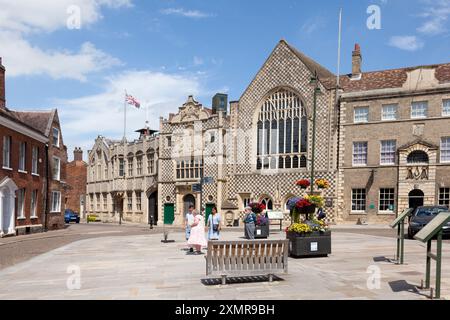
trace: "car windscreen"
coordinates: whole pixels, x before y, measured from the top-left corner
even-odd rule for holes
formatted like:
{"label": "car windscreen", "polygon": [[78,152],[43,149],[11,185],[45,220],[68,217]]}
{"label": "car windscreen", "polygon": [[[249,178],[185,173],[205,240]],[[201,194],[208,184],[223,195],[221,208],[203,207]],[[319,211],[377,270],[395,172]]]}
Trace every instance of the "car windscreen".
{"label": "car windscreen", "polygon": [[448,209],[443,207],[437,207],[433,208],[419,208],[416,213],[416,216],[419,217],[435,216],[442,212],[448,211]]}

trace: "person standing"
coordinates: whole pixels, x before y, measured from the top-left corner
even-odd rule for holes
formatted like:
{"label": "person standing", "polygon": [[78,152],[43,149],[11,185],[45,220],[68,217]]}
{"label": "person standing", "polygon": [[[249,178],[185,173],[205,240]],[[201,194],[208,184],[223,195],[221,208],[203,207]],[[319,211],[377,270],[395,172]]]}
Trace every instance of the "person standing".
{"label": "person standing", "polygon": [[255,239],[255,231],[256,217],[255,213],[252,212],[252,208],[250,207],[246,207],[245,210],[244,222],[245,224],[245,238],[251,240]]}
{"label": "person standing", "polygon": [[[185,219],[185,232],[186,240],[189,240],[191,231],[191,226],[194,222],[194,218],[193,214],[194,206],[192,205],[190,205],[186,214]],[[193,248],[191,246],[190,251],[191,252],[193,252]]]}
{"label": "person standing", "polygon": [[219,240],[219,238],[221,227],[220,223],[221,221],[220,216],[217,211],[216,207],[215,206],[212,210],[211,214],[209,215],[207,224],[208,228],[208,240]]}
{"label": "person standing", "polygon": [[202,247],[206,247],[207,243],[205,236],[205,222],[203,216],[199,214],[194,209],[193,213],[194,221],[191,227],[191,229],[190,236],[188,240],[188,244],[191,248],[194,247],[197,254],[201,254],[201,249]]}

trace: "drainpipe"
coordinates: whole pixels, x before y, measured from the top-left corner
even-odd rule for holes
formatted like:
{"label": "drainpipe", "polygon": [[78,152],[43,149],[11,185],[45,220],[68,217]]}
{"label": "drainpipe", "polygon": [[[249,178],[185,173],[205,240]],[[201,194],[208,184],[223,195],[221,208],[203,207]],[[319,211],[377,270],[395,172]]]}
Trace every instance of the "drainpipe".
{"label": "drainpipe", "polygon": [[48,144],[46,144],[45,149],[45,168],[46,172],[45,177],[46,175],[45,182],[46,186],[45,187],[46,191],[45,192],[44,211],[44,231],[47,232],[48,230],[47,222],[48,218],[49,198],[49,167],[48,156],[49,148]]}

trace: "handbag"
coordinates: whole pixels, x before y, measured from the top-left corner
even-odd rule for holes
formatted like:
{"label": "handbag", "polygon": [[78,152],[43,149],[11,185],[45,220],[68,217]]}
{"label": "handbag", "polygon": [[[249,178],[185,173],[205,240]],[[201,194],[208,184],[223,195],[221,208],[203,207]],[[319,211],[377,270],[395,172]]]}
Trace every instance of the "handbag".
{"label": "handbag", "polygon": [[218,232],[219,230],[219,224],[213,224],[213,230],[214,232]]}

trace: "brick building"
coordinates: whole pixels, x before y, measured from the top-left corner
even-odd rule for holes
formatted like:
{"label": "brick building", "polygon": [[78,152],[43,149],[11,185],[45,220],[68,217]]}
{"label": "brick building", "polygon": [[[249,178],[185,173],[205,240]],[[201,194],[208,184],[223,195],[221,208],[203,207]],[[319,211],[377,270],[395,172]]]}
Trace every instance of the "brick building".
{"label": "brick building", "polygon": [[66,203],[65,208],[70,209],[80,214],[80,217],[84,217],[85,209],[86,186],[87,182],[87,163],[83,161],[83,151],[79,148],[74,148],[74,160],[67,164],[66,174],[67,178],[66,181],[68,188],[66,195]]}
{"label": "brick building", "polygon": [[[60,124],[57,110],[43,111],[17,111],[6,108],[6,102],[4,85],[5,81],[5,68],[0,64],[0,106],[3,122],[1,127],[2,139],[2,146],[4,154],[10,153],[11,165],[17,165],[18,168],[2,169],[3,179],[8,176],[7,184],[12,197],[14,186],[12,182],[19,188],[15,193],[17,199],[15,204],[17,224],[16,233],[21,233],[24,228],[26,232],[31,231],[28,227],[32,226],[33,231],[38,228],[33,225],[41,225],[45,229],[56,229],[64,227],[64,203],[67,186],[65,182],[67,157],[67,151],[63,142]],[[31,209],[34,197],[36,199],[37,207],[36,211]],[[23,207],[19,201],[23,198],[25,202]],[[8,233],[13,233],[13,228],[8,228]],[[38,212],[38,218],[35,218],[34,211]],[[19,175],[15,174],[14,170],[18,170]],[[38,196],[33,196],[37,190]],[[19,160],[15,164],[17,156]],[[41,216],[38,210],[42,210]],[[7,204],[12,208],[12,204]],[[32,220],[27,220],[27,216]],[[36,141],[29,140],[31,138]]]}

